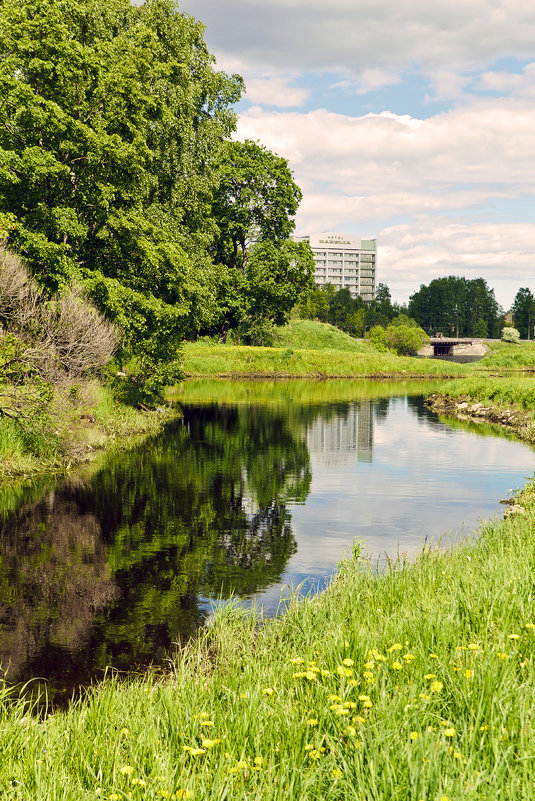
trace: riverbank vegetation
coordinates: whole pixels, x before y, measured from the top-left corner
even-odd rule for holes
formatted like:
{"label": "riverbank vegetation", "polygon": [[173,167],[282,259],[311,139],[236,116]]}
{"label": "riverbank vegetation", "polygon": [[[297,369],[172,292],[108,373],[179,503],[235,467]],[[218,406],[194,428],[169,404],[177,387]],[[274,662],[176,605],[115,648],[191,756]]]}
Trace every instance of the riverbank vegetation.
{"label": "riverbank vegetation", "polygon": [[429,546],[414,563],[400,561],[379,574],[359,559],[359,549],[341,564],[339,574],[327,591],[315,598],[283,603],[286,615],[265,623],[231,605],[217,611],[211,625],[180,651],[167,676],[150,675],[125,683],[112,676],[65,712],[38,716],[4,689],[0,709],[4,743],[0,782],[4,798],[122,799],[130,798],[267,799],[416,799],[456,801],[496,797],[526,799],[535,797],[532,760],[534,736],[530,713],[535,701],[535,623],[531,596],[535,554],[532,531],[535,515],[534,484],[527,485],[508,518],[485,523],[477,541],[463,543],[447,553]]}
{"label": "riverbank vegetation", "polygon": [[116,332],[95,308],[80,287],[71,288],[47,301],[42,291],[28,274],[20,259],[0,248],[0,405],[0,481],[10,477],[61,469],[89,458],[93,452],[117,438],[140,433],[153,428],[149,415],[119,402],[116,391],[98,379],[111,360],[117,344]]}
{"label": "riverbank vegetation", "polygon": [[199,341],[194,343],[185,343],[183,350],[183,369],[188,376],[277,376],[282,377],[297,376],[324,377],[386,377],[398,375],[402,378],[410,377],[439,376],[449,377],[466,374],[468,366],[445,361],[398,356],[391,352],[380,352],[369,342],[356,342],[354,350],[318,349],[234,346]]}

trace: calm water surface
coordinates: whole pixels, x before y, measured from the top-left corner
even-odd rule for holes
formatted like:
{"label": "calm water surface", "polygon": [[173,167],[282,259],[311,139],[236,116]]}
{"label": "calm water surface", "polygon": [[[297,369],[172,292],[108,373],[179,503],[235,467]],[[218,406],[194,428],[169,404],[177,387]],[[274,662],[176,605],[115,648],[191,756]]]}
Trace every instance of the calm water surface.
{"label": "calm water surface", "polygon": [[246,605],[256,600],[272,615],[290,588],[301,584],[304,592],[324,586],[355,538],[364,540],[366,552],[381,563],[386,554],[416,553],[427,539],[449,543],[476,530],[479,520],[504,512],[498,501],[534,473],[535,452],[486,426],[450,425],[425,409],[422,397],[437,385],[299,381],[280,383],[189,382],[176,392],[184,416],[142,447],[110,458],[90,473],[73,476],[63,483],[29,487],[0,497],[0,662],[12,682],[37,676],[46,681],[48,695],[58,703],[110,666],[126,673],[165,661],[176,642],[193,634],[216,602],[236,593]]}

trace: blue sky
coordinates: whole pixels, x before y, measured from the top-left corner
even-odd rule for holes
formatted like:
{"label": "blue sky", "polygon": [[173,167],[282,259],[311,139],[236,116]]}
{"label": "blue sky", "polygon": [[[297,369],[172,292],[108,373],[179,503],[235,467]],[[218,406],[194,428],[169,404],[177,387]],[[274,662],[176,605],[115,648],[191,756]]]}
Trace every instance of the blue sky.
{"label": "blue sky", "polygon": [[287,159],[304,196],[296,221],[296,233],[334,231],[378,238],[378,279],[389,284],[394,298],[403,302],[423,283],[448,274],[485,278],[503,307],[508,309],[519,286],[535,287],[535,4],[513,0],[394,0],[187,0],[179,6],[206,25],[205,38],[221,69],[243,75],[248,91],[239,104],[238,137],[258,140]]}

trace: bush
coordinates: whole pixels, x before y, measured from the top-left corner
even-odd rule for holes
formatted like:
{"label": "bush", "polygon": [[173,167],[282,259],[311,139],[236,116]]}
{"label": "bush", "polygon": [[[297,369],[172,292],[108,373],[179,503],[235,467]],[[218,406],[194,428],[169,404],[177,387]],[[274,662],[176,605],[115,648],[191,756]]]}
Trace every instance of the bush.
{"label": "bush", "polygon": [[69,290],[62,296],[48,302],[30,277],[19,258],[0,248],[0,416],[12,418],[28,428],[41,429],[46,426],[45,414],[55,388],[63,388],[73,379],[98,371],[110,361],[117,342],[115,331],[77,288]]}
{"label": "bush", "polygon": [[386,346],[393,349],[399,355],[416,355],[424,343],[429,342],[429,338],[423,329],[417,327],[402,325],[389,325],[384,334],[383,342]]}
{"label": "bush", "polygon": [[501,340],[507,342],[518,343],[520,338],[520,334],[518,330],[513,327],[503,327],[501,334]]}

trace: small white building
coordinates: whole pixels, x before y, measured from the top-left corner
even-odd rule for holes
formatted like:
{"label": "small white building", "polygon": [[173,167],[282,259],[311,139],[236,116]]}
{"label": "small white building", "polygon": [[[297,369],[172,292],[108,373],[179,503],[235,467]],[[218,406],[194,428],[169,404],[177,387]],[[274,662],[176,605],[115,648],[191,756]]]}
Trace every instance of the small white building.
{"label": "small white building", "polygon": [[295,237],[295,241],[308,241],[313,252],[315,264],[315,280],[318,285],[322,286],[328,283],[333,285],[338,289],[345,287],[349,289],[353,297],[360,295],[364,301],[370,302],[375,299],[376,291],[376,239],[361,239],[350,235],[328,232]]}

